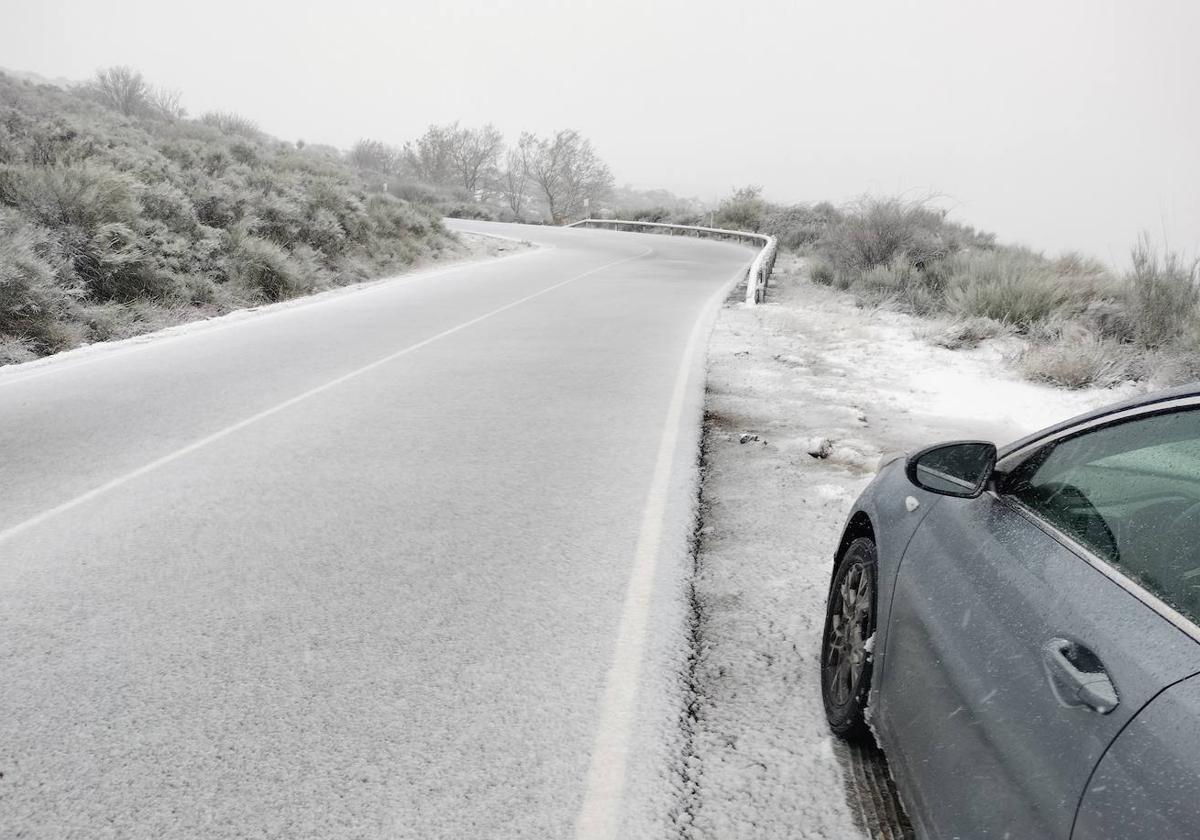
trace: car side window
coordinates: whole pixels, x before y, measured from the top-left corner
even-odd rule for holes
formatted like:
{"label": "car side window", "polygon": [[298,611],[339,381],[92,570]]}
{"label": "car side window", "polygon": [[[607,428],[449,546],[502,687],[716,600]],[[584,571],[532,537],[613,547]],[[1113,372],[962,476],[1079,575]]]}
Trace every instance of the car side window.
{"label": "car side window", "polygon": [[1200,409],[1157,414],[1116,423],[1047,445],[1015,468],[1002,483],[1000,490],[1072,537],[1195,622],[1200,623]]}

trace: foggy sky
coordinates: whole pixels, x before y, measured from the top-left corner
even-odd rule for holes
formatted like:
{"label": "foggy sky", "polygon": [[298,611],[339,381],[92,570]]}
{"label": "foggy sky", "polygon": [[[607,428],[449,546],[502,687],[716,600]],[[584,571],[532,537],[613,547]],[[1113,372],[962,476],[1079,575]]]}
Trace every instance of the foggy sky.
{"label": "foggy sky", "polygon": [[227,109],[252,118],[273,135],[346,147],[365,136],[400,145],[434,122],[494,123],[509,136],[573,126],[590,137],[621,183],[713,199],[742,184],[761,184],[772,201],[843,201],[862,194],[940,194],[958,219],[1050,252],[1076,248],[1123,266],[1129,246],[1142,229],[1192,255],[1200,249],[1200,4],[1184,0],[1105,2],[922,0],[918,2],[815,2],[604,0],[600,2],[304,2],[300,0],[221,2],[0,0],[0,66],[80,80],[104,65],[131,64],[157,84],[180,89],[190,114]]}

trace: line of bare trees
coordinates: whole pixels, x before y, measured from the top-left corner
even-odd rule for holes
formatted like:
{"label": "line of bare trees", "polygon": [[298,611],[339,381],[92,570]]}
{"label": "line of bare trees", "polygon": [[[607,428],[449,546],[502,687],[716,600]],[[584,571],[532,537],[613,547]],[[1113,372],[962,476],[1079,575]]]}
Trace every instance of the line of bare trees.
{"label": "line of bare trees", "polygon": [[539,209],[556,225],[594,212],[612,191],[613,175],[592,147],[591,142],[574,129],[559,130],[544,138],[525,131],[514,147],[506,148],[503,135],[491,123],[478,128],[460,127],[457,122],[444,125],[431,125],[420,137],[399,149],[377,140],[361,139],[349,153],[350,161],[360,168],[388,177],[412,179],[431,186],[462,189],[477,199],[486,196],[502,200],[517,219]]}
{"label": "line of bare trees", "polygon": [[[475,201],[486,199],[503,205],[519,220],[538,212],[555,225],[596,212],[613,190],[613,176],[588,139],[573,129],[558,130],[544,137],[524,131],[514,146],[507,148],[502,133],[490,123],[479,127],[462,127],[456,122],[443,125],[430,125],[420,137],[398,148],[377,140],[361,139],[349,152],[349,161],[362,171],[379,175],[384,182],[406,180],[457,192]],[[149,117],[173,121],[186,117],[178,92],[149,84],[138,71],[122,65],[99,70],[86,87],[94,98],[128,117]],[[257,137],[260,132],[253,122],[232,113],[215,112],[202,115],[200,120],[225,132]]]}

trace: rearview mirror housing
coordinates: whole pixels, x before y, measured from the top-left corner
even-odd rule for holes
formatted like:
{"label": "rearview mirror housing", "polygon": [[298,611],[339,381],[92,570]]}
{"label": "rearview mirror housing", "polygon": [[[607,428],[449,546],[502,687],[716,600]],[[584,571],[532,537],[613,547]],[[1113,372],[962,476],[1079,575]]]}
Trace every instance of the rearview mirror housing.
{"label": "rearview mirror housing", "polygon": [[976,498],[982,493],[994,471],[997,458],[997,448],[993,443],[982,441],[957,441],[931,446],[909,457],[906,469],[907,478],[917,487],[937,494],[961,498]]}

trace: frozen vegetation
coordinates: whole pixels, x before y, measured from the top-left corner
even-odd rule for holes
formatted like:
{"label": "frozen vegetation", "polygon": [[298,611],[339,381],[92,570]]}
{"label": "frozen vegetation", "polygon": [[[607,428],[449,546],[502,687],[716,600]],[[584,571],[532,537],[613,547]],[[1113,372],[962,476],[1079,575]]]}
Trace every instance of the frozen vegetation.
{"label": "frozen vegetation", "polygon": [[362,175],[335,150],[266,136],[248,119],[220,113],[185,119],[174,95],[151,88],[137,74],[119,68],[99,74],[92,84],[62,88],[0,75],[0,364],[27,360],[82,344],[137,334],[172,324],[392,273],[459,247],[434,209],[385,193],[369,193]]}
{"label": "frozen vegetation", "polygon": [[[1070,388],[1135,381],[1161,387],[1200,377],[1200,274],[1195,263],[1143,236],[1131,247],[1129,267],[1120,272],[1076,252],[1050,257],[1021,246],[999,243],[995,236],[954,221],[931,202],[891,198],[866,198],[839,208],[829,203],[778,205],[765,200],[756,186],[738,190],[702,219],[716,226],[773,233],[784,248],[809,256],[811,278],[817,283],[852,292],[860,303],[948,321],[943,336],[930,336],[946,347],[970,347],[985,339],[1013,334],[1024,340],[1025,349],[1016,363],[1026,378]],[[628,216],[645,220],[699,223],[702,214],[665,207],[629,210]]]}

